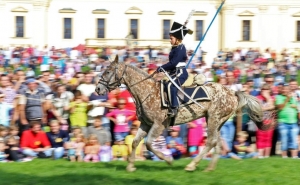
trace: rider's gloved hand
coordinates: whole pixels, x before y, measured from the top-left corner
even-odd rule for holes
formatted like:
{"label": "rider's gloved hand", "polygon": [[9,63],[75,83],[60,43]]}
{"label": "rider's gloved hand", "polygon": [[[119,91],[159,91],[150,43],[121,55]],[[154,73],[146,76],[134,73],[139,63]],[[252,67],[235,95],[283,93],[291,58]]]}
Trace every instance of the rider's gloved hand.
{"label": "rider's gloved hand", "polygon": [[159,72],[163,72],[162,68],[163,69],[162,67],[159,67],[155,70],[159,73]]}

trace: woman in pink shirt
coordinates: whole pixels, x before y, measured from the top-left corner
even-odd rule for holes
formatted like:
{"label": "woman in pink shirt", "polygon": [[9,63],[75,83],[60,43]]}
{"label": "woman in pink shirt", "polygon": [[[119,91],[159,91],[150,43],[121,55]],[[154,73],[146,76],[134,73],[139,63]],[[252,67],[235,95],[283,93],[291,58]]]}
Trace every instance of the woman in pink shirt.
{"label": "woman in pink shirt", "polygon": [[107,114],[106,115],[107,118],[114,122],[114,131],[113,129],[115,140],[123,139],[122,140],[128,135],[129,130],[128,121],[132,119],[135,114],[134,112],[125,108],[126,100],[123,98],[119,98],[118,101],[118,108],[112,111]]}
{"label": "woman in pink shirt", "polygon": [[201,118],[199,119],[198,119],[188,123],[188,138],[187,142],[189,149],[189,153],[191,157],[195,157],[198,153],[198,147],[201,142],[203,138],[203,135],[204,131],[203,126],[204,126],[206,122],[205,118]]}

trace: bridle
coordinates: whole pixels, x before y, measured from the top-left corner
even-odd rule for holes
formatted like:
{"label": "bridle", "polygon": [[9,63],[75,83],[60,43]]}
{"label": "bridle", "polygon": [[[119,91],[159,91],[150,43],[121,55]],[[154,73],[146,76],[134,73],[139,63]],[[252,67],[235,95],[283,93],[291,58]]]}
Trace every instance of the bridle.
{"label": "bridle", "polygon": [[[103,77],[103,75],[101,75],[98,83],[103,85],[104,86],[105,86],[108,91],[111,91],[115,89],[120,86],[121,86],[121,82],[123,79],[123,77],[127,68],[127,65],[125,65],[125,69],[124,69],[120,79],[119,76],[118,78],[117,71],[118,67],[116,66],[114,70],[114,75],[111,75],[109,79],[107,80],[106,81]],[[113,76],[115,76],[115,81],[111,83],[110,82]]]}
{"label": "bridle", "polygon": [[[103,77],[103,75],[101,75],[98,83],[99,83],[106,87],[108,91],[114,90],[115,89],[120,86],[121,86],[121,81],[125,78],[123,77],[126,71],[127,67],[127,65],[125,65],[125,67],[122,73],[121,78],[118,77],[117,72],[118,66],[115,67],[114,71],[114,75],[111,75],[109,79],[107,80],[106,81]],[[155,72],[151,74],[151,75],[144,79],[139,81],[138,82],[131,85],[129,85],[129,88],[142,82],[153,77],[156,73],[156,70]],[[111,83],[110,82],[113,76],[115,76],[115,81]]]}

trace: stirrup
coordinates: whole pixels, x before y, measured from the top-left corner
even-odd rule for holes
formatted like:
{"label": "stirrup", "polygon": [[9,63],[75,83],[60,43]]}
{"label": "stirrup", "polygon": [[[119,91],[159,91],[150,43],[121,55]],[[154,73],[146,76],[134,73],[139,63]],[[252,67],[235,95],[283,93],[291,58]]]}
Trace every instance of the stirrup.
{"label": "stirrup", "polygon": [[178,108],[177,107],[175,108],[170,108],[168,114],[169,117],[175,117],[176,116],[178,112]]}

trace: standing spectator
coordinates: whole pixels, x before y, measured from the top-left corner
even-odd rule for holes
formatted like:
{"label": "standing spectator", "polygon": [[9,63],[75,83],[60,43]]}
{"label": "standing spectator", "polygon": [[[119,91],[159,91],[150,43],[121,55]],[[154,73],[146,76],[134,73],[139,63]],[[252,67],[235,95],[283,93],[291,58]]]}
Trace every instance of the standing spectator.
{"label": "standing spectator", "polygon": [[6,76],[1,76],[1,82],[0,80],[1,85],[0,92],[5,95],[4,99],[3,101],[8,104],[11,104],[12,105],[17,95],[16,90],[12,88],[11,84],[10,79],[9,77],[5,75]]}
{"label": "standing spectator", "polygon": [[92,73],[86,73],[84,76],[84,83],[79,85],[77,88],[77,90],[81,91],[82,95],[83,95],[84,99],[87,103],[88,99],[88,98],[95,90],[96,86],[93,84],[92,83],[93,77]]}
{"label": "standing spectator", "polygon": [[297,103],[296,99],[292,95],[290,87],[287,85],[285,85],[282,90],[282,94],[276,96],[276,100],[275,103],[277,107],[278,111],[278,115],[279,131],[281,140],[282,158],[287,158],[287,150],[291,148],[291,156],[294,158],[298,158],[297,151],[298,147],[297,138],[299,131],[297,120],[298,111],[297,110]]}
{"label": "standing spectator", "polygon": [[9,127],[10,123],[10,113],[8,113],[12,110],[13,106],[13,105],[8,104],[4,102],[5,95],[1,93],[0,94],[0,124],[6,127]]}
{"label": "standing spectator", "polygon": [[127,159],[128,153],[128,149],[126,145],[124,143],[124,139],[120,138],[118,138],[115,142],[113,146],[112,145],[112,150],[113,160],[119,160],[126,161]]}
{"label": "standing spectator", "polygon": [[[274,124],[275,120],[274,119],[272,110],[274,110],[275,109],[274,98],[271,94],[271,90],[269,85],[268,84],[264,84],[261,90],[261,94],[257,96],[262,105],[263,115],[263,124],[267,125]],[[267,158],[270,156],[272,144],[272,138],[274,131],[273,127],[272,129],[264,131],[259,129],[258,129],[256,134],[257,138],[257,139],[256,143],[259,154],[258,158]]]}
{"label": "standing spectator", "polygon": [[30,130],[24,131],[21,138],[21,142],[20,146],[23,150],[23,154],[30,158],[33,157],[38,157],[43,158],[50,157],[51,155],[50,143],[45,132],[42,131],[41,128],[40,122],[34,121],[33,120],[30,124],[31,128]]}
{"label": "standing spectator", "polygon": [[73,100],[70,104],[70,118],[71,126],[72,128],[76,126],[80,127],[82,129],[82,133],[85,134],[86,134],[87,118],[87,113],[91,107],[92,106],[87,104],[89,103],[84,102],[84,98],[82,94],[81,95],[81,91],[77,90],[74,95],[75,95],[74,102]]}
{"label": "standing spectator", "polygon": [[114,122],[114,128],[113,133],[114,131],[115,140],[122,141],[120,140],[124,140],[127,135],[128,135],[129,129],[128,121],[131,120],[134,115],[135,114],[131,111],[125,108],[126,100],[122,98],[118,99],[118,108],[107,114],[107,118]]}
{"label": "standing spectator", "polygon": [[34,121],[46,123],[47,121],[45,111],[45,107],[44,103],[45,97],[44,92],[37,89],[37,82],[33,79],[28,79],[26,82],[28,89],[24,92],[20,98],[20,110],[21,128],[21,132],[28,129],[29,127],[28,122],[30,121]]}
{"label": "standing spectator", "polygon": [[206,126],[206,122],[205,118],[201,118],[197,120],[195,120],[193,121],[188,123],[188,135],[187,142],[189,149],[189,153],[191,157],[193,157],[197,156],[199,152],[198,151],[198,147],[201,142],[203,139],[204,130],[203,128],[205,124]]}
{"label": "standing spectator", "polygon": [[73,100],[74,96],[72,92],[66,91],[66,89],[65,85],[58,85],[56,88],[56,93],[51,94],[46,97],[47,100],[50,101],[50,110],[56,117],[59,121],[60,123],[65,124],[70,124],[69,116],[70,114],[70,102]]}
{"label": "standing spectator", "polygon": [[50,132],[47,132],[47,137],[51,144],[52,156],[54,159],[58,159],[63,157],[64,153],[64,147],[63,147],[65,142],[69,141],[69,135],[66,131],[60,130],[59,122],[56,120],[52,120],[50,123]]}

